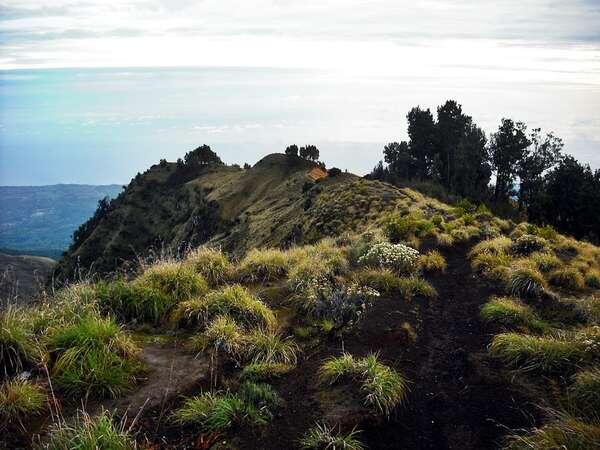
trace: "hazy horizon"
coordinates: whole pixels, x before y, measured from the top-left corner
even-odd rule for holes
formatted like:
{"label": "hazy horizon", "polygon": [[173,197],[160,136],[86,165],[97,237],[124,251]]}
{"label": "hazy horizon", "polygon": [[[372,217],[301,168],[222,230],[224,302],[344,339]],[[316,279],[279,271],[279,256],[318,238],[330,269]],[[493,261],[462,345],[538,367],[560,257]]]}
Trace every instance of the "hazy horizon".
{"label": "hazy horizon", "polygon": [[123,184],[161,158],[175,160],[200,144],[208,144],[228,163],[253,163],[268,153],[280,152],[290,143],[319,145],[325,163],[364,175],[380,160],[385,142],[406,139],[406,112],[415,105],[434,109],[448,99],[456,99],[489,136],[505,116],[555,133],[565,140],[565,152],[600,169],[600,6],[597,1],[509,0],[502,3],[470,0],[364,1],[328,0],[298,4],[287,1],[258,0],[241,4],[224,0],[111,0],[5,0],[0,3],[0,185],[39,185],[60,183]]}

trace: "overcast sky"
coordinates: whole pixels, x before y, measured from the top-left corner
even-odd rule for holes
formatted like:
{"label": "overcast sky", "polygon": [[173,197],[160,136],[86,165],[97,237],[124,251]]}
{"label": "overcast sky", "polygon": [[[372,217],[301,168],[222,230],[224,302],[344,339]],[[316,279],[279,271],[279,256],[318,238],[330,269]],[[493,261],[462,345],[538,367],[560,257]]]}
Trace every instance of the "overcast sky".
{"label": "overcast sky", "polygon": [[[123,70],[109,79],[81,85],[81,78],[60,84],[62,98],[54,90],[51,97],[66,109],[48,109],[43,129],[56,136],[76,96],[96,90],[108,97],[81,110],[81,126],[89,122],[89,115],[115,116],[132,120],[143,110],[171,118],[173,124],[165,140],[174,143],[246,143],[244,159],[256,159],[265,148],[285,141],[284,132],[296,139],[300,134],[260,120],[266,97],[269,115],[277,113],[277,105],[302,104],[304,117],[294,117],[312,127],[308,136],[315,141],[348,142],[374,145],[405,137],[405,111],[417,104],[432,108],[455,97],[488,133],[494,131],[501,117],[508,116],[556,132],[565,139],[568,151],[600,168],[600,0],[413,0],[409,1],[387,0],[269,0],[88,0],[0,0],[0,70],[53,68],[166,67],[268,68],[287,71],[287,87],[273,88],[256,102],[252,92],[258,82],[264,88],[266,78],[252,74],[253,83],[243,86],[240,80],[233,82],[237,98],[224,88],[214,100],[220,109],[220,117],[211,117],[207,109],[190,112],[183,92],[179,101],[155,111],[148,98],[137,97],[138,106],[126,111],[117,85],[128,75]],[[34,118],[25,106],[43,107],[56,83],[26,84],[33,72],[2,72],[0,78],[0,151],[6,174],[16,148],[28,148]],[[187,99],[204,97],[215,81],[202,83],[186,75]],[[348,155],[338,146],[341,157],[330,162],[353,161],[357,171],[367,172],[375,157],[366,158],[359,167],[356,162],[357,147],[349,146]],[[234,121],[223,105],[245,97],[243,120]],[[169,95],[154,78],[145,90],[159,102]],[[113,121],[111,148],[118,152],[120,129]],[[302,86],[288,76],[295,69],[307,71]],[[97,136],[94,141],[76,143],[80,152],[98,145]],[[68,138],[78,130],[71,122],[72,134],[61,135],[61,145],[70,145]],[[148,161],[133,160],[127,174]],[[230,132],[251,123],[243,135]],[[310,122],[309,114],[322,116],[321,122]],[[251,151],[253,141],[262,145]],[[151,129],[165,128],[161,122]],[[178,130],[178,121],[187,123]],[[353,117],[349,104],[357,111]]]}

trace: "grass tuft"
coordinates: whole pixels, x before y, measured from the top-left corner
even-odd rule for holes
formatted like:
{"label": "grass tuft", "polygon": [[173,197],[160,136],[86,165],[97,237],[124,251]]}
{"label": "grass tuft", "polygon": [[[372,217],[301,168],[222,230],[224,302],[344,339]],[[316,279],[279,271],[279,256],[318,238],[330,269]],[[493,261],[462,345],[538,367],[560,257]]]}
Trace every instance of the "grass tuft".
{"label": "grass tuft", "polygon": [[290,260],[288,255],[283,251],[276,249],[252,249],[240,263],[237,273],[238,277],[241,281],[252,283],[278,280],[286,276],[290,265]]}
{"label": "grass tuft", "polygon": [[208,292],[208,286],[206,281],[200,274],[196,273],[193,267],[177,262],[161,262],[147,268],[142,275],[135,280],[137,284],[144,284],[149,287],[156,289],[170,297],[173,303],[177,303],[194,297],[203,295]]}
{"label": "grass tuft", "polygon": [[481,308],[481,317],[487,322],[495,322],[508,327],[523,327],[532,331],[541,332],[548,330],[549,325],[542,321],[532,309],[528,306],[515,299],[508,297],[500,297],[492,299]]}
{"label": "grass tuft", "polygon": [[317,424],[304,435],[300,442],[301,448],[308,450],[321,450],[325,449],[330,450],[363,450],[366,448],[357,437],[361,432],[355,429],[348,433],[344,433],[331,427],[326,424]]}
{"label": "grass tuft", "polygon": [[321,367],[319,374],[321,381],[333,384],[342,379],[348,378],[359,382],[362,390],[365,394],[365,403],[376,408],[381,413],[387,416],[398,405],[405,401],[408,391],[408,383],[402,375],[386,365],[380,362],[377,355],[371,354],[363,358],[357,359],[345,352],[342,356],[325,361]]}
{"label": "grass tuft", "polygon": [[194,270],[205,278],[211,286],[218,286],[228,281],[232,277],[233,271],[233,265],[224,253],[217,249],[203,247],[199,247],[191,252],[185,259],[184,264],[193,267]]}
{"label": "grass tuft", "polygon": [[109,413],[105,412],[95,418],[83,413],[73,424],[61,423],[50,430],[48,442],[43,448],[54,450],[133,450],[137,448],[135,442],[126,430],[123,422],[119,426],[115,425],[113,418]]}
{"label": "grass tuft", "polygon": [[419,264],[422,270],[426,272],[433,272],[437,271],[444,272],[447,266],[446,260],[440,252],[436,250],[432,250],[427,253],[420,255],[419,260]]}
{"label": "grass tuft", "polygon": [[510,294],[518,297],[527,298],[538,297],[545,292],[547,288],[546,281],[539,271],[533,268],[524,266],[515,269],[510,273],[510,277],[507,288]]}
{"label": "grass tuft", "polygon": [[575,291],[583,290],[585,286],[585,281],[583,277],[579,271],[573,268],[567,268],[560,269],[556,270],[549,275],[549,280],[552,285],[560,287],[564,289]]}
{"label": "grass tuft", "polygon": [[26,380],[15,379],[15,380],[3,382],[0,386],[0,416],[9,422],[20,422],[32,415],[37,415],[41,413],[46,409],[48,398],[46,394],[42,388]]}
{"label": "grass tuft", "polygon": [[41,356],[34,341],[34,336],[26,322],[23,311],[11,306],[5,310],[0,312],[0,378],[12,375],[23,369],[28,365],[38,362]]}
{"label": "grass tuft", "polygon": [[297,354],[299,351],[297,344],[289,337],[283,338],[274,332],[267,330],[258,329],[253,331],[247,336],[244,349],[245,353],[256,363],[277,363],[282,364],[295,365],[297,361]]}
{"label": "grass tuft", "polygon": [[573,384],[568,389],[568,396],[570,401],[577,410],[579,412],[589,417],[600,412],[600,367],[595,367],[578,372],[575,376]]}

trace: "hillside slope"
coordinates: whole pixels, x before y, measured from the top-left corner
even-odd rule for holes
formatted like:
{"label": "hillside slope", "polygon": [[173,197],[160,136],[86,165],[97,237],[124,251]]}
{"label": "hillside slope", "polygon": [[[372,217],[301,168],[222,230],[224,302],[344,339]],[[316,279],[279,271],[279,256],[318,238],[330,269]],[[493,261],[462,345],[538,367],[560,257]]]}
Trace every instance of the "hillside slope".
{"label": "hillside slope", "polygon": [[243,255],[250,248],[270,246],[275,247],[314,242],[320,238],[363,228],[374,218],[391,209],[402,194],[398,189],[376,181],[369,181],[351,174],[343,174],[325,179],[317,184],[308,182],[306,174],[315,164],[299,158],[278,154],[273,154],[264,158],[248,170],[224,166],[204,168],[193,174],[178,178],[176,164],[155,165],[138,179],[134,180],[114,202],[112,208],[89,232],[82,241],[74,245],[60,262],[57,273],[67,279],[76,278],[76,274],[89,271],[103,273],[113,271],[125,262],[168,248],[173,254],[206,243],[217,246],[237,256]]}
{"label": "hillside slope", "polygon": [[416,192],[344,174],[307,184],[305,175],[312,163],[273,154],[250,169],[216,166],[185,170],[163,163],[136,180],[106,212],[92,220],[63,266],[65,271],[76,257],[109,271],[116,267],[129,242],[141,249],[160,239],[184,250],[143,261],[122,277],[98,277],[58,290],[54,296],[29,307],[0,312],[0,351],[10,357],[0,359],[0,411],[9,432],[0,435],[0,448],[27,448],[35,441],[57,449],[82,439],[107,439],[100,448],[222,449],[484,449],[600,449],[600,248],[557,233],[554,229],[503,220],[469,201],[450,206]]}
{"label": "hillside slope", "polygon": [[34,298],[45,284],[46,280],[57,262],[49,258],[43,257],[24,255],[7,255],[0,252],[0,308],[3,302],[26,302]]}

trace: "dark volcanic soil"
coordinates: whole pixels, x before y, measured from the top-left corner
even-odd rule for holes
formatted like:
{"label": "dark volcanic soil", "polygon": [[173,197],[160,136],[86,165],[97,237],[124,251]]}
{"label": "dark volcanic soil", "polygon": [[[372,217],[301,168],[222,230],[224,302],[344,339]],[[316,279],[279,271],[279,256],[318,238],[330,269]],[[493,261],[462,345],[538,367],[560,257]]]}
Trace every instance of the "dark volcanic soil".
{"label": "dark volcanic soil", "polygon": [[[313,353],[307,352],[295,371],[283,381],[274,384],[288,404],[268,429],[261,432],[246,431],[234,442],[242,449],[295,449],[303,433],[318,420],[325,418],[342,419],[346,427],[363,429],[362,439],[370,449],[497,449],[507,428],[529,427],[535,411],[522,411],[529,399],[513,388],[505,372],[485,356],[489,338],[479,319],[479,308],[495,292],[472,273],[467,255],[468,247],[452,249],[446,256],[448,267],[445,273],[427,277],[440,294],[436,300],[415,299],[411,303],[401,299],[378,299],[356,331],[342,341],[333,342],[324,350]],[[349,393],[319,385],[316,374],[324,358],[341,353],[342,348],[358,357],[377,351],[383,360],[404,373],[411,382],[411,392],[406,406],[402,407],[388,420],[367,416],[362,409],[343,401]]]}

